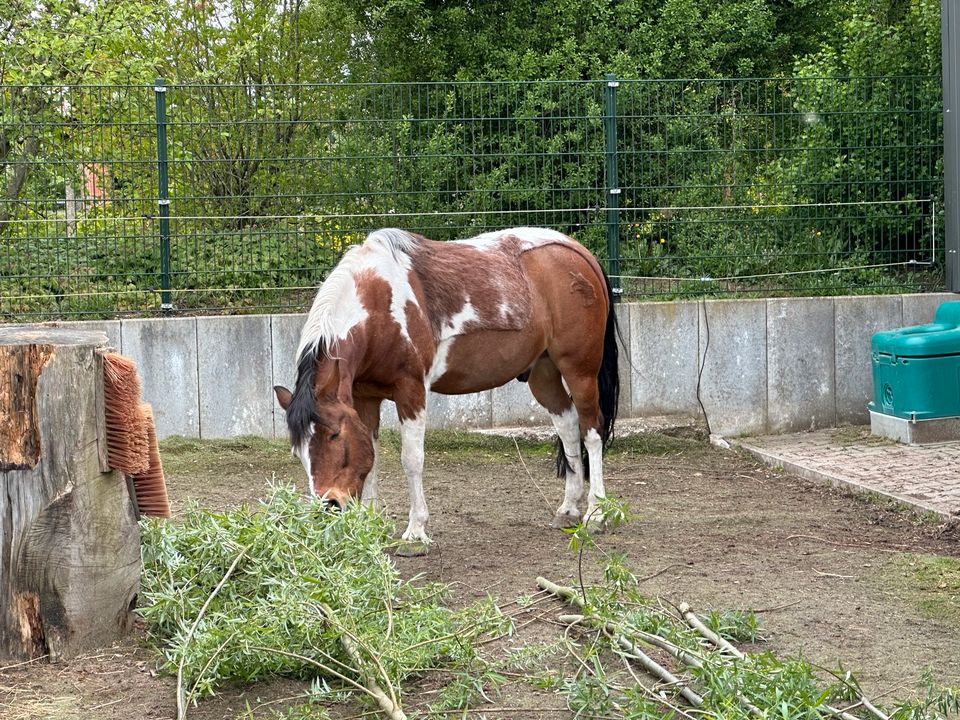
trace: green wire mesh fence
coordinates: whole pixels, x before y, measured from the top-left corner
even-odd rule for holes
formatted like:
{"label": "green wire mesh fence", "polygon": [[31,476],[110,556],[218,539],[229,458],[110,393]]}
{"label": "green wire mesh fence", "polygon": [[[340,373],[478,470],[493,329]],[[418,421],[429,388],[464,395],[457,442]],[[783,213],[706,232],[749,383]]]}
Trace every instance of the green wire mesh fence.
{"label": "green wire mesh fence", "polygon": [[341,253],[372,229],[394,225],[445,241],[493,229],[523,225],[549,226],[579,238],[604,262],[624,298],[919,291],[942,288],[942,236],[937,217],[942,195],[942,131],[939,77],[619,81],[611,77],[595,82],[520,82],[248,86],[178,85],[95,87],[0,87],[0,321],[138,314],[302,310]]}

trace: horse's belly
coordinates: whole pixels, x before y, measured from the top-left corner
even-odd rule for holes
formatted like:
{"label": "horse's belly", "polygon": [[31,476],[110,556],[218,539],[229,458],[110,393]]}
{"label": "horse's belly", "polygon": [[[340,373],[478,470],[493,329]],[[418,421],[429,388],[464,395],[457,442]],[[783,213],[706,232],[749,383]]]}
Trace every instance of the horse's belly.
{"label": "horse's belly", "polygon": [[461,394],[484,391],[504,385],[528,369],[544,350],[542,338],[519,332],[485,331],[455,337],[440,344],[430,375],[430,390],[445,394]]}

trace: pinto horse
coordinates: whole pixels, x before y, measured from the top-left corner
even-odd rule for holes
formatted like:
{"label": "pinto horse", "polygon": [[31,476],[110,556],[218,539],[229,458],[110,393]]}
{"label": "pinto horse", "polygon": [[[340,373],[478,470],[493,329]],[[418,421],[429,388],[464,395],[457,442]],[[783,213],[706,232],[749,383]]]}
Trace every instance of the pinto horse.
{"label": "pinto horse", "polygon": [[558,475],[566,474],[565,495],[552,524],[564,528],[579,523],[585,473],[583,448],[590,482],[586,516],[591,519],[603,495],[602,453],[614,427],[619,391],[617,329],[609,282],[591,253],[570,237],[548,229],[515,228],[459,241],[437,242],[395,228],[371,232],[363,243],[348,250],[320,287],[300,336],[295,389],[275,387],[277,399],[286,413],[292,447],[304,465],[312,493],[341,508],[350,497],[374,503],[377,492],[378,433],[382,400],[394,401],[400,421],[402,467],[407,478],[410,502],[409,523],[402,539],[427,543],[428,510],[422,486],[427,393],[464,394],[496,388],[515,378],[527,381],[534,397],[548,411],[558,434]]}

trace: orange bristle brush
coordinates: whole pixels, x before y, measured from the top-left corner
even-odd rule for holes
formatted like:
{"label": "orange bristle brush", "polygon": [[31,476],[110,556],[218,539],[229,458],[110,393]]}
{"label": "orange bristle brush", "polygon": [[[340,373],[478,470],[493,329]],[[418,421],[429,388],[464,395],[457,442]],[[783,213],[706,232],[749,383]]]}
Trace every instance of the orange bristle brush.
{"label": "orange bristle brush", "polygon": [[140,407],[146,418],[149,444],[149,467],[143,472],[132,476],[137,504],[141,514],[158,517],[169,518],[171,514],[166,485],[155,431],[155,427],[152,409],[149,404],[143,403]]}
{"label": "orange bristle brush", "polygon": [[120,354],[107,352],[103,354],[104,368],[104,398],[108,457],[109,465],[127,475],[133,475],[146,471],[150,464],[147,424],[141,408],[141,386],[134,361]]}
{"label": "orange bristle brush", "polygon": [[134,500],[140,514],[171,517],[151,407],[141,401],[141,386],[134,360],[116,353],[108,352],[103,354],[104,366],[104,397],[108,459],[109,465],[132,479]]}

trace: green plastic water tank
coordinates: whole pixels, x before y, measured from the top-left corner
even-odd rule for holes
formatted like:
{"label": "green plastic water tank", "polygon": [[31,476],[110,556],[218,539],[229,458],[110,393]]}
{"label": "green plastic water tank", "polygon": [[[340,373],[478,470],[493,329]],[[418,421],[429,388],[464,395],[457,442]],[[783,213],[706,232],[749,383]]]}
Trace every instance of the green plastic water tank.
{"label": "green plastic water tank", "polygon": [[874,388],[874,400],[868,405],[872,411],[912,420],[960,416],[960,301],[948,301],[938,306],[933,323],[874,333],[872,340],[872,365]]}

